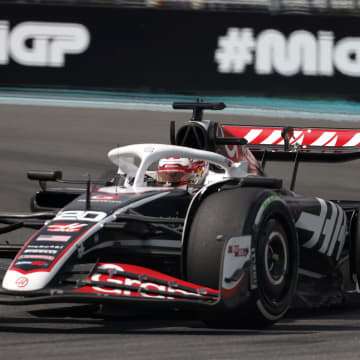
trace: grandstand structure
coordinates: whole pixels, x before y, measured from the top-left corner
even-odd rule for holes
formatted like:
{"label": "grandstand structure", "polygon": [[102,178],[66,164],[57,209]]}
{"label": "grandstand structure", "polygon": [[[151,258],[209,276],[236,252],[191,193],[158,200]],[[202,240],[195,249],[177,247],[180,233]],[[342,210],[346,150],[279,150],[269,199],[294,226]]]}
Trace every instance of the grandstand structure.
{"label": "grandstand structure", "polygon": [[278,14],[295,13],[313,15],[360,15],[360,0],[0,0],[0,3],[23,4],[32,4],[89,6],[114,6],[130,8],[148,8],[192,10],[225,11],[246,11],[271,13]]}

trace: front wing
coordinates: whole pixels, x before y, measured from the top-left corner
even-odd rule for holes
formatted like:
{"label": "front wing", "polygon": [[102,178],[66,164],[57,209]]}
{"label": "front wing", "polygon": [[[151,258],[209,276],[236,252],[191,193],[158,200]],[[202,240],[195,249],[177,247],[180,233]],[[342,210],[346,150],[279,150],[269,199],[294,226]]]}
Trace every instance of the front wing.
{"label": "front wing", "polygon": [[[216,309],[222,311],[227,311],[233,309],[248,298],[251,267],[250,256],[251,252],[249,239],[239,237],[227,239],[224,247],[222,263],[217,265],[220,269],[219,289],[213,289],[196,284],[144,267],[129,264],[111,263],[79,264],[66,268],[59,276],[62,280],[55,283],[60,285],[50,286],[41,290],[31,291],[20,290],[26,288],[29,278],[24,274],[19,273],[17,284],[19,290],[13,291],[0,289],[0,305],[22,305],[71,302],[88,304],[93,303],[119,303],[124,308],[158,308],[192,310],[198,310]],[[235,247],[246,249],[241,257],[230,249]]]}

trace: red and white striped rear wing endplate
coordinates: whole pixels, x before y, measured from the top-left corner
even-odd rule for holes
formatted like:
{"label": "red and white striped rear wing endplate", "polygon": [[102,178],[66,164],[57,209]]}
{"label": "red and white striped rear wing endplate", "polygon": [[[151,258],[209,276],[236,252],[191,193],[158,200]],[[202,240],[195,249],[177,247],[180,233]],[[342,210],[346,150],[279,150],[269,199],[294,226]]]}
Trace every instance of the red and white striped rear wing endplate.
{"label": "red and white striped rear wing endplate", "polygon": [[[248,142],[248,146],[256,156],[256,152],[267,150],[271,153],[279,152],[283,155],[270,155],[269,159],[278,160],[289,160],[292,154],[296,151],[301,153],[301,160],[310,161],[346,161],[360,158],[360,129],[335,129],[313,128],[270,127],[239,126],[237,125],[223,125],[223,128],[232,134],[235,138],[245,138]],[[283,152],[291,154],[287,157]]]}
{"label": "red and white striped rear wing endplate", "polygon": [[[291,136],[289,138],[289,144],[292,145],[296,144],[308,147],[338,147],[342,148],[347,147],[353,147],[360,146],[360,129],[331,129],[309,128],[293,128],[291,131]],[[265,145],[284,145],[284,139],[282,135],[284,128],[280,127],[259,127],[241,126],[225,125],[227,126],[222,126],[232,133],[234,137],[238,137],[245,138],[248,142],[248,144]]]}

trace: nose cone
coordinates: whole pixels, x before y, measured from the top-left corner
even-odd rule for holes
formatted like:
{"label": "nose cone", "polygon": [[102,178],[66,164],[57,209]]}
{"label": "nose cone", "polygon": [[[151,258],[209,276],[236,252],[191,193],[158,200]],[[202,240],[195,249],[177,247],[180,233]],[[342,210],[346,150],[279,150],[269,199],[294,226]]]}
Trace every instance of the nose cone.
{"label": "nose cone", "polygon": [[17,271],[13,270],[8,270],[4,278],[2,283],[2,287],[7,290],[24,292],[25,291],[34,291],[43,289],[48,284],[51,279],[49,272],[41,271],[30,273],[23,274]]}

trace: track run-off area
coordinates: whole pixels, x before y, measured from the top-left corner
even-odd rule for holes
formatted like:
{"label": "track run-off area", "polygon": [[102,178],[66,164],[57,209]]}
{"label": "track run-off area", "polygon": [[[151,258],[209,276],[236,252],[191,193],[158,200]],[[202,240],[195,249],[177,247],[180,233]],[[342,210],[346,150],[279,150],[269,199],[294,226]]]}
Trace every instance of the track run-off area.
{"label": "track run-off area", "polygon": [[[232,330],[207,328],[202,322],[179,317],[175,318],[163,313],[141,314],[121,314],[120,308],[116,317],[110,314],[103,318],[93,316],[93,308],[84,306],[62,305],[19,307],[0,306],[0,359],[108,359],[282,359],[358,359],[360,351],[360,297],[358,306],[355,302],[342,307],[311,310],[290,311],[286,318],[268,330]],[[105,154],[113,147],[135,143],[169,143],[169,121],[177,120],[177,127],[185,123],[190,117],[190,112],[185,112],[111,108],[29,105],[24,104],[0,104],[0,210],[28,210],[30,198],[38,188],[38,184],[27,179],[26,174],[27,170],[62,170],[65,178],[87,178],[88,174],[95,178],[106,172],[112,165]],[[360,161],[341,164],[300,164],[296,191],[331,199],[360,199]],[[203,118],[225,123],[353,128],[360,127],[360,122],[349,115],[349,122],[344,115],[340,120],[297,116],[254,115],[235,113],[207,112]],[[292,164],[269,164],[267,168],[268,174],[284,178],[288,185],[292,170]],[[7,236],[1,236],[0,241],[5,241]]]}

